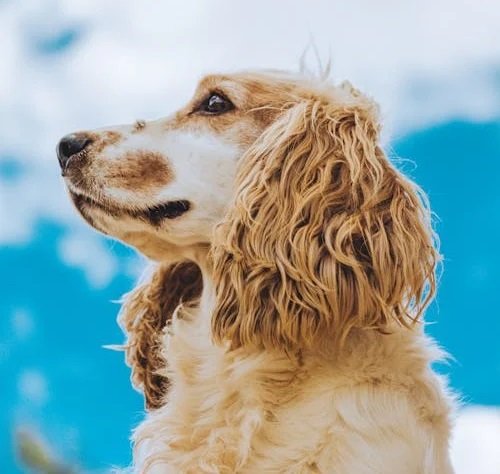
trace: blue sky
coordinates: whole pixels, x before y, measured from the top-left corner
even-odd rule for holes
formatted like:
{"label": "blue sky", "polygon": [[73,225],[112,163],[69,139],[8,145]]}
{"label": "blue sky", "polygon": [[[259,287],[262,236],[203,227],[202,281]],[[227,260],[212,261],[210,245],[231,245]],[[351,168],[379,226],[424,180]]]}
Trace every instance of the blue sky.
{"label": "blue sky", "polygon": [[[384,126],[384,140],[391,156],[429,193],[445,259],[439,294],[428,315],[429,330],[456,359],[440,368],[462,394],[467,406],[459,418],[453,453],[459,473],[500,473],[500,452],[489,447],[500,445],[500,352],[497,345],[500,323],[496,301],[500,279],[496,242],[500,227],[498,213],[500,200],[500,5],[494,1],[432,1],[406,2],[355,0],[348,2],[315,1],[233,2],[226,0],[203,1],[5,0],[0,2],[0,260],[2,288],[0,304],[0,471],[21,472],[13,465],[12,436],[17,427],[26,426],[41,435],[65,457],[90,472],[129,463],[129,430],[141,419],[142,401],[131,389],[121,354],[103,350],[101,346],[123,340],[115,321],[117,305],[110,303],[131,287],[146,262],[119,244],[103,238],[82,223],[69,204],[58,170],[54,149],[59,137],[71,131],[164,116],[187,101],[199,77],[207,72],[254,68],[296,69],[304,49],[313,42],[324,63],[330,56],[334,81],[349,80],[380,101]],[[305,59],[310,69],[317,69],[314,49],[310,47]]]}

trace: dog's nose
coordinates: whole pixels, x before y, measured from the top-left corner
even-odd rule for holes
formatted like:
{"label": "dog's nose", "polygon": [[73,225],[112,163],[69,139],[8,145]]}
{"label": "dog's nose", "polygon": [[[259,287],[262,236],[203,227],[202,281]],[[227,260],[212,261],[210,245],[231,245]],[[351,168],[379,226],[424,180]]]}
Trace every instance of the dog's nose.
{"label": "dog's nose", "polygon": [[82,134],[70,134],[63,137],[60,141],[57,146],[57,154],[60,165],[63,170],[64,170],[68,162],[70,157],[80,152],[86,148],[92,141],[90,138]]}

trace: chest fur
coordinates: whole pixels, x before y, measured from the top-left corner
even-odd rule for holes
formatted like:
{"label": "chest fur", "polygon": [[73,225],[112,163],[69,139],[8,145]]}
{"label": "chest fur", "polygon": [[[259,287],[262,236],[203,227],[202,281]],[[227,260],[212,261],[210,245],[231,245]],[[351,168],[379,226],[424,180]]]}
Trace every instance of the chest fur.
{"label": "chest fur", "polygon": [[[424,472],[422,465],[434,423],[446,425],[448,406],[440,390],[439,381],[419,361],[418,357],[409,364],[411,371],[405,371],[403,358],[417,357],[411,348],[400,350],[401,341],[381,351],[379,346],[372,355],[364,349],[365,362],[348,359],[336,361],[311,356],[292,358],[282,354],[229,352],[212,344],[203,325],[196,325],[187,320],[176,320],[165,339],[167,371],[172,384],[165,405],[154,412],[138,430],[138,450],[146,442],[149,462],[163,468],[157,472],[249,472],[329,472],[335,467],[338,472],[387,472],[374,439],[390,439],[390,451],[402,453],[401,467],[391,461],[399,472]],[[394,358],[393,350],[399,350],[399,357]]]}

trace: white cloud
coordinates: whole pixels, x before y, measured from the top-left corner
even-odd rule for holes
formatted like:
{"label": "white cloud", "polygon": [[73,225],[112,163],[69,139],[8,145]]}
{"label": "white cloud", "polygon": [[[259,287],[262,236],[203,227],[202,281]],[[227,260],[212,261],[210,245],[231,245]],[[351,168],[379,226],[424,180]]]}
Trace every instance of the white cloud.
{"label": "white cloud", "polygon": [[37,405],[44,405],[48,400],[49,394],[47,381],[45,377],[40,371],[33,369],[26,369],[19,375],[18,382],[18,390],[21,397],[26,400]]}
{"label": "white cloud", "polygon": [[[0,2],[0,56],[3,60],[0,81],[0,155],[13,155],[23,161],[24,174],[11,182],[0,179],[0,244],[30,241],[34,223],[41,215],[65,223],[88,235],[69,203],[60,178],[54,148],[59,138],[70,131],[165,115],[183,103],[189,96],[199,76],[205,72],[257,67],[295,69],[302,52],[312,36],[324,59],[331,53],[334,75],[338,80],[347,78],[377,98],[382,104],[388,130],[399,132],[456,116],[477,120],[500,114],[500,4],[495,0],[423,0],[411,2],[356,0],[345,2],[289,0],[283,1],[256,0],[252,2],[181,0],[167,2],[122,0],[20,0]],[[70,252],[69,258],[74,264],[85,265],[89,276],[101,284],[109,278],[109,270],[88,270],[92,264]],[[59,54],[48,53],[46,48],[73,31],[80,36],[71,47]]]}
{"label": "white cloud", "polygon": [[[18,177],[11,181],[0,179],[0,245],[15,243],[19,244],[30,241],[32,237],[33,225],[39,217],[50,218],[68,223],[73,226],[83,227],[64,190],[62,182],[56,170],[46,164],[38,163],[30,163],[31,158],[26,158],[25,172]],[[3,121],[0,120],[0,128]],[[0,158],[1,156],[1,144],[0,146]]]}
{"label": "white cloud", "polygon": [[500,408],[475,406],[470,406],[462,410],[457,420],[451,447],[452,462],[457,474],[500,474]]}
{"label": "white cloud", "polygon": [[109,284],[117,272],[118,268],[118,263],[115,256],[111,253],[105,245],[107,242],[96,238],[88,233],[71,233],[61,239],[59,243],[59,254],[62,260],[70,266],[76,266],[83,269],[89,282],[96,288],[100,288]]}

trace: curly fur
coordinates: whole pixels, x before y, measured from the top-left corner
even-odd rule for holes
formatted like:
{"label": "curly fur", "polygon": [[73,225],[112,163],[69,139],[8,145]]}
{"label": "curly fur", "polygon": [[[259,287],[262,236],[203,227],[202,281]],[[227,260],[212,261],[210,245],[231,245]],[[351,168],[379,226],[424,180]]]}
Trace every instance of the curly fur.
{"label": "curly fur", "polygon": [[195,304],[201,294],[202,287],[200,269],[192,262],[187,261],[170,265],[159,265],[147,280],[138,285],[133,291],[126,295],[119,317],[119,321],[128,338],[125,348],[127,362],[132,369],[131,379],[134,386],[138,389],[143,391],[147,409],[153,409],[161,406],[168,387],[168,379],[164,374],[165,365],[161,340],[161,336],[167,324],[172,318],[173,313],[180,304]]}
{"label": "curly fur", "polygon": [[233,348],[251,344],[269,349],[282,347],[287,350],[316,347],[322,341],[334,346],[347,338],[352,328],[373,328],[386,332],[393,320],[408,327],[418,319],[435,290],[434,269],[438,256],[433,244],[429,214],[415,187],[400,175],[389,163],[377,143],[378,127],[373,104],[355,92],[349,102],[339,105],[321,98],[303,101],[287,110],[263,135],[244,157],[239,173],[235,203],[221,227],[214,245],[214,275],[218,298],[211,327],[219,343],[230,338]]}

